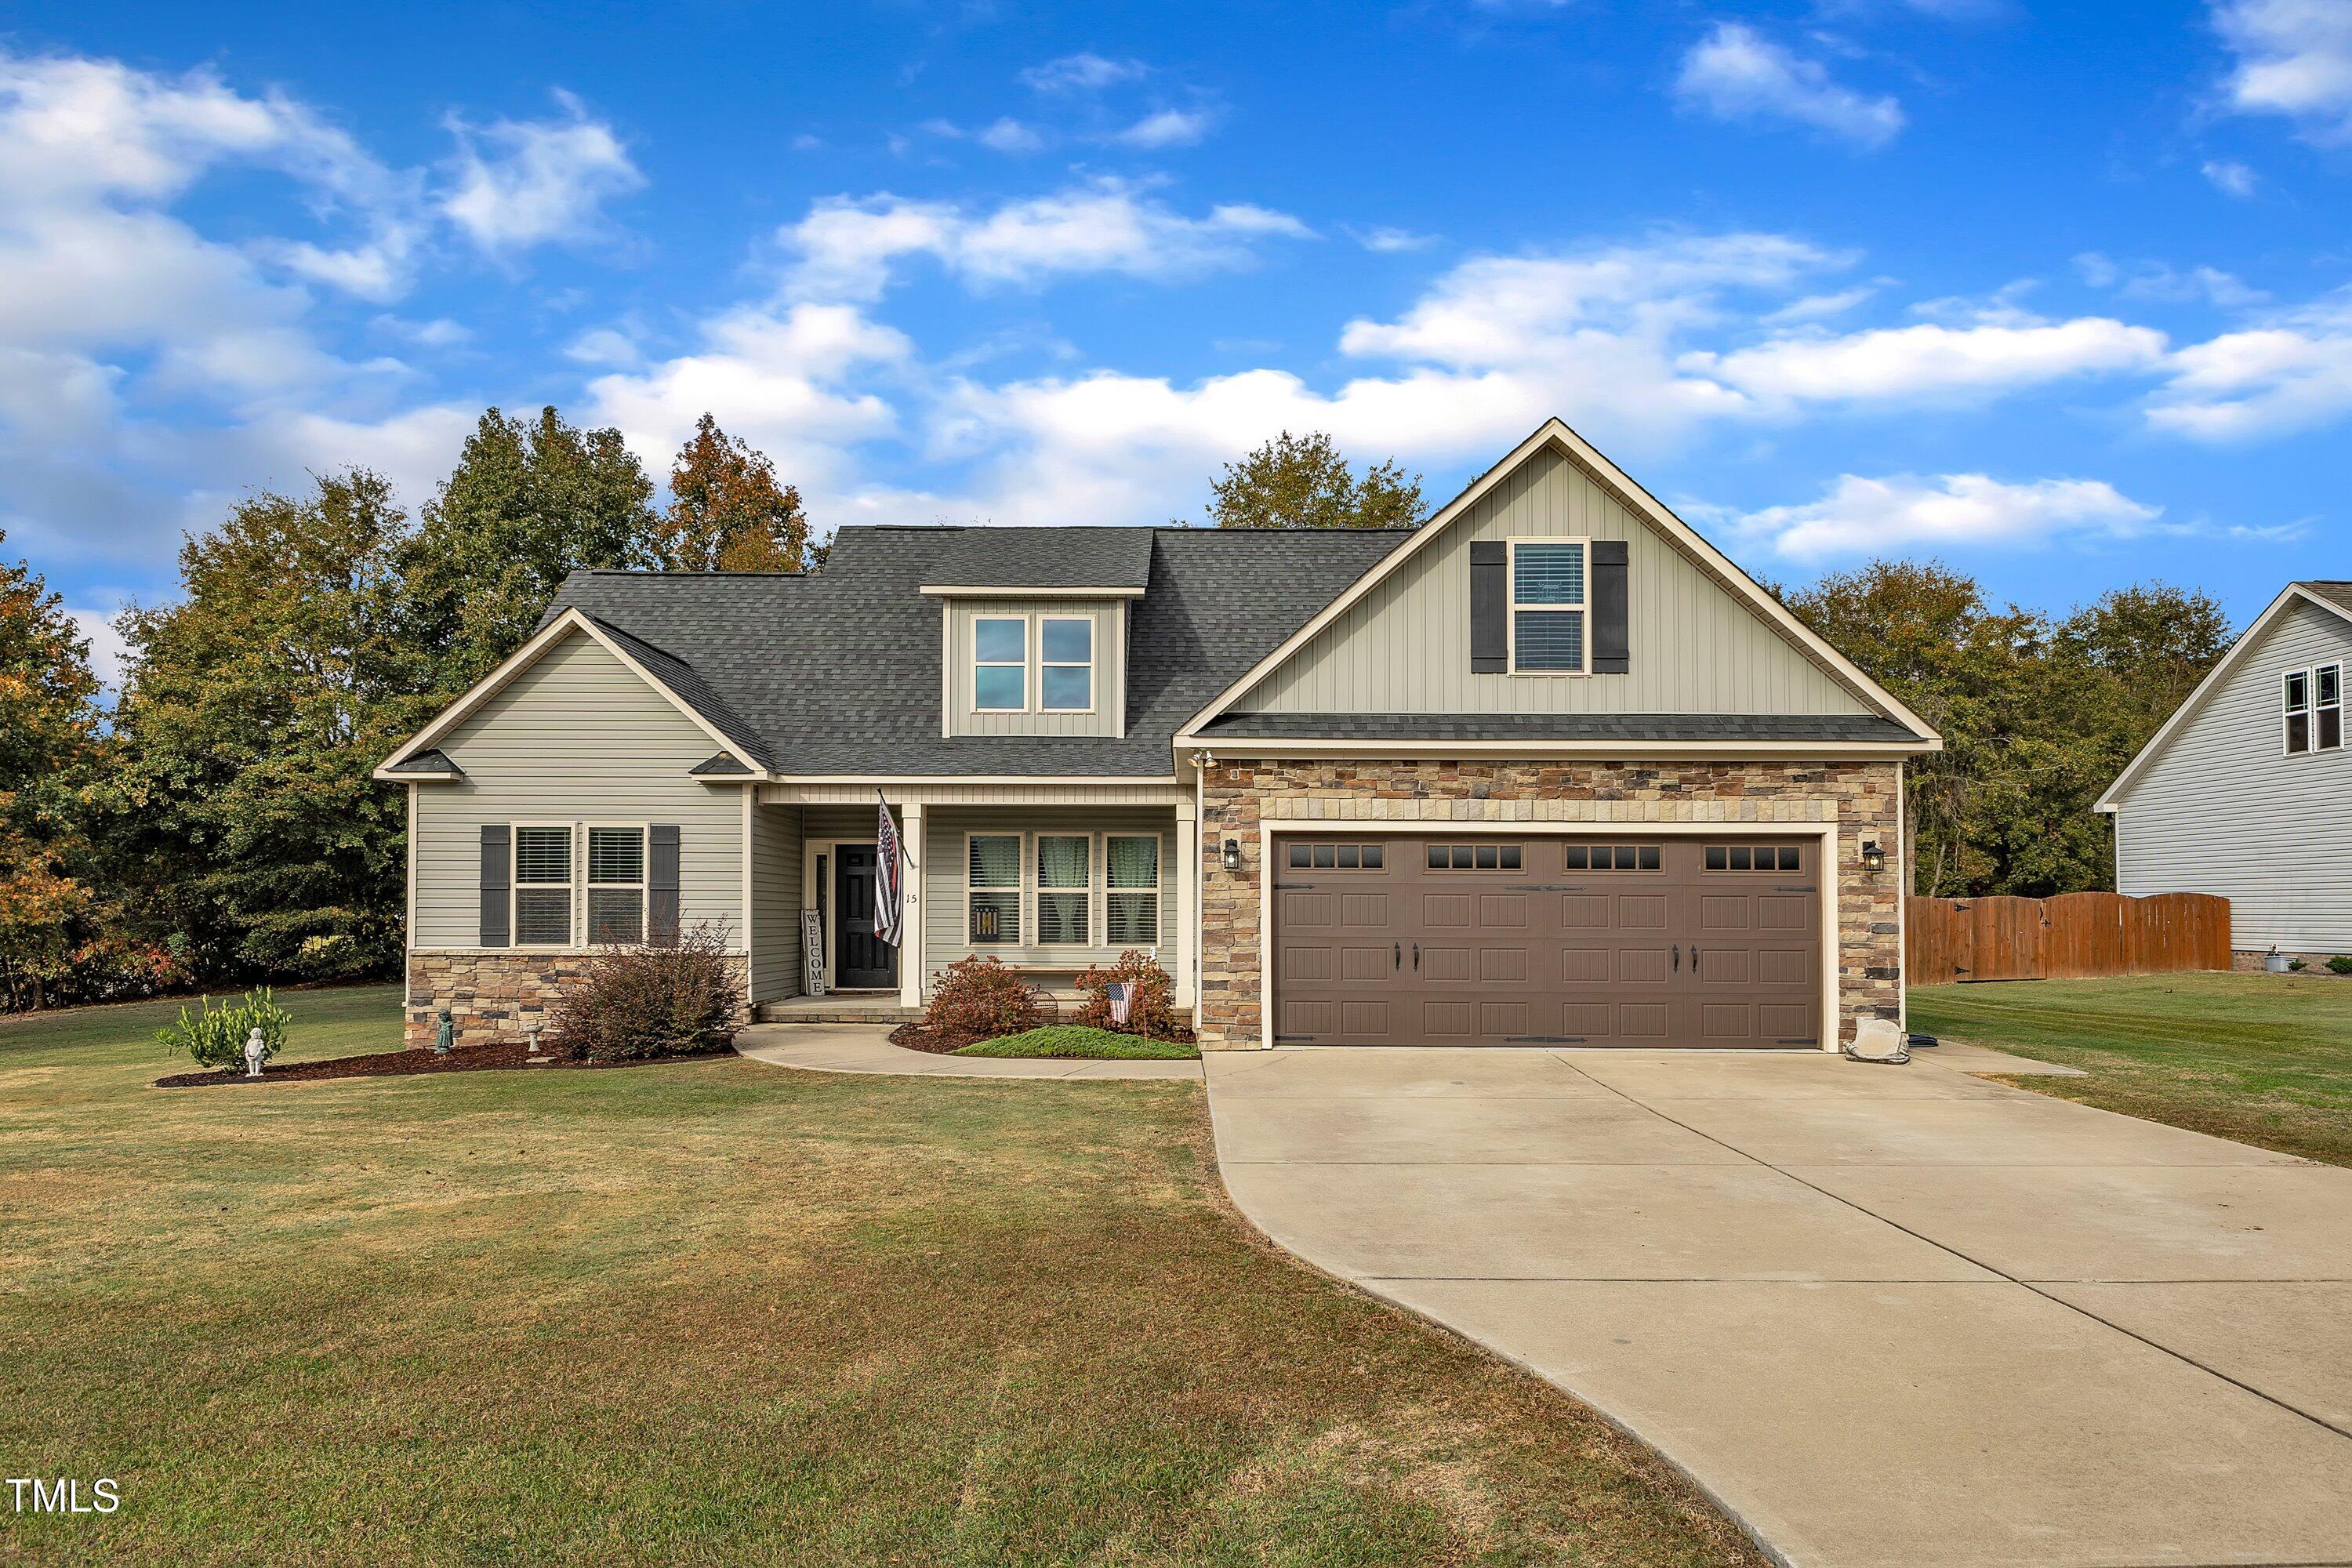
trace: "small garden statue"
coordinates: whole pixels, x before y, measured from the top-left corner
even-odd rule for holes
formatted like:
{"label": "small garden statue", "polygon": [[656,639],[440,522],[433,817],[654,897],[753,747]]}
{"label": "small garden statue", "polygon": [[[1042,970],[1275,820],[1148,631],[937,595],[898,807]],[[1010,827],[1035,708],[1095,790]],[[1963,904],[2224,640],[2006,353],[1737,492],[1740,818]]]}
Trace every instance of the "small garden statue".
{"label": "small garden statue", "polygon": [[436,1055],[446,1056],[451,1054],[454,1044],[454,1028],[452,1012],[445,1007],[438,1012],[437,1026],[434,1050]]}
{"label": "small garden statue", "polygon": [[542,1020],[534,1019],[526,1028],[527,1039],[527,1055],[532,1058],[538,1058],[541,1055],[540,1045],[541,1035],[544,1025]]}
{"label": "small garden statue", "polygon": [[263,1075],[263,1064],[268,1049],[264,1030],[257,1026],[250,1030],[244,1047],[244,1056],[247,1066],[247,1078],[258,1079]]}

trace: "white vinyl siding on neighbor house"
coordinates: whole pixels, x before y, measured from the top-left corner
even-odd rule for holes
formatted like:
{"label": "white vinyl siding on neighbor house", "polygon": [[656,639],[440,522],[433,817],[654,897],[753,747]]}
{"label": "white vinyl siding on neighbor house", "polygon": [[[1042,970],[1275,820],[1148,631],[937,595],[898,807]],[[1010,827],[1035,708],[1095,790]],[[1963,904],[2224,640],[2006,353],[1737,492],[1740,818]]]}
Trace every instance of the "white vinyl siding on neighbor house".
{"label": "white vinyl siding on neighbor house", "polygon": [[2317,605],[2296,602],[2280,614],[2230,674],[2181,724],[2116,804],[2117,889],[2129,896],[2193,890],[2231,900],[2231,944],[2237,950],[2352,954],[2352,751],[2338,749],[2286,753],[2283,722],[2284,672],[2352,661],[2352,623]]}
{"label": "white vinyl siding on neighbor house", "polygon": [[[952,599],[942,602],[947,667],[942,682],[945,734],[1116,736],[1122,732],[1128,600],[1045,598],[1041,599]],[[1019,623],[1021,671],[1018,708],[981,708],[978,673],[982,665],[1003,668],[1000,649],[983,647],[977,623],[1009,620]],[[1069,647],[1072,634],[1066,626],[1048,637],[1051,626],[1074,620],[1086,622],[1091,671],[1086,682],[1088,707],[1072,710],[1064,703],[1076,681]],[[996,678],[1009,687],[1010,676]],[[1005,700],[1001,690],[991,700]]]}
{"label": "white vinyl siding on neighbor house", "polygon": [[751,814],[751,862],[752,869],[751,999],[755,1003],[798,995],[803,990],[803,939],[799,918],[803,890],[803,810],[797,806],[754,805]]}
{"label": "white vinyl siding on neighbor house", "polygon": [[[1459,520],[1232,704],[1234,711],[1320,712],[1858,714],[1873,711],[1562,456],[1545,451],[1508,475]],[[1472,672],[1468,559],[1472,542],[1544,539],[1627,542],[1629,671],[1576,680]]]}
{"label": "white vinyl siding on neighbor house", "polygon": [[687,773],[718,749],[706,732],[589,637],[574,633],[489,699],[438,746],[466,774],[462,781],[415,785],[415,923],[409,944],[417,949],[476,949],[480,936],[480,829],[488,825],[556,824],[573,830],[569,884],[572,945],[585,936],[589,825],[677,825],[680,840],[680,919],[685,927],[709,922],[724,928],[732,947],[742,944],[742,784],[705,784]]}
{"label": "white vinyl siding on neighbor house", "polygon": [[[1125,947],[1157,947],[1160,963],[1175,978],[1189,963],[1190,933],[1177,931],[1173,811],[1129,808],[977,808],[932,806],[925,814],[926,851],[923,857],[926,994],[930,978],[948,964],[973,954],[992,954],[1011,965],[1070,972],[1113,962]],[[978,943],[969,939],[973,836],[1018,837],[1018,889],[1010,890],[1019,910],[1018,941]],[[1110,838],[1134,836],[1150,837],[1157,842],[1158,941],[1112,942]],[[1065,880],[1073,858],[1066,847],[1050,854],[1058,863],[1040,877],[1040,840],[1083,837],[1087,843],[1085,889],[1070,884],[1065,891],[1084,896],[1087,939],[1082,944],[1049,945],[1040,941],[1039,901],[1055,896],[1054,881]],[[1116,921],[1122,934],[1145,917],[1139,900],[1130,898],[1121,907]],[[1062,900],[1061,920],[1076,919],[1075,898]],[[1132,852],[1122,851],[1118,862],[1123,870],[1136,863]]]}

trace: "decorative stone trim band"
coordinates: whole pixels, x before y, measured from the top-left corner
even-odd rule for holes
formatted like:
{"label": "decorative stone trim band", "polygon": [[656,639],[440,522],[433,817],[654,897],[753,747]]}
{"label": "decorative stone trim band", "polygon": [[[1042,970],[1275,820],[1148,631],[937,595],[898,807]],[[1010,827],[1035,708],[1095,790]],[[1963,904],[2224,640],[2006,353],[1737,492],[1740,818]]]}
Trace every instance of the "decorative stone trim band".
{"label": "decorative stone trim band", "polygon": [[[544,1022],[562,991],[578,982],[596,955],[584,952],[550,954],[416,951],[407,956],[404,1043],[409,1049],[433,1046],[440,1010],[452,1012],[456,1045],[461,1047],[523,1038],[531,1025]],[[748,1013],[748,958],[738,955],[729,959]]]}

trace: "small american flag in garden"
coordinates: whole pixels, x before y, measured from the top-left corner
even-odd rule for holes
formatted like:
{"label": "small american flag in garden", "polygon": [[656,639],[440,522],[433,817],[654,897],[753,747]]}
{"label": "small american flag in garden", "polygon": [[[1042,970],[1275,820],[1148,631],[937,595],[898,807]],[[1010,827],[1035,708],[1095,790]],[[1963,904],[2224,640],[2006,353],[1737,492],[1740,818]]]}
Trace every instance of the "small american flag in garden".
{"label": "small american flag in garden", "polygon": [[884,795],[877,790],[879,806],[875,921],[875,935],[882,942],[895,948],[901,944],[902,845]]}

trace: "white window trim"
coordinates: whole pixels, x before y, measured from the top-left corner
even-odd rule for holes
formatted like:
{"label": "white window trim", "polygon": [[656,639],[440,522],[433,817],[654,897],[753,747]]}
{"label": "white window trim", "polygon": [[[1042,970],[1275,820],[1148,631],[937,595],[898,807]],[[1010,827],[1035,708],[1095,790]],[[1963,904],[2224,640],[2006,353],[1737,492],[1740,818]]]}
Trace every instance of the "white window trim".
{"label": "white window trim", "polygon": [[[1097,864],[1100,860],[1100,835],[1090,831],[1055,831],[1041,829],[1030,834],[1029,855],[1024,864],[1033,895],[1076,893],[1087,900],[1084,932],[1079,942],[1049,942],[1044,940],[1041,919],[1033,929],[1036,940],[1029,944],[1041,950],[1093,948],[1098,945],[1094,940],[1097,902],[1094,895]],[[1048,837],[1078,839],[1087,845],[1087,863],[1086,881],[1078,885],[1046,885],[1043,880],[1041,861],[1042,839]],[[1033,897],[1033,906],[1041,901]]]}
{"label": "white window trim", "polygon": [[[650,823],[613,821],[583,823],[579,845],[578,876],[580,916],[577,944],[582,950],[594,946],[591,940],[593,921],[592,894],[597,890],[615,890],[634,887],[638,894],[639,919],[637,946],[649,940],[651,847]],[[638,835],[640,849],[640,879],[635,883],[599,883],[589,880],[592,868],[589,854],[594,831],[603,830],[634,831]]]}
{"label": "white window trim", "polygon": [[[1123,949],[1131,944],[1112,942],[1110,929],[1111,899],[1149,896],[1152,901],[1153,919],[1150,938],[1143,944],[1155,951],[1161,945],[1166,926],[1161,887],[1166,877],[1167,844],[1162,834],[1151,831],[1135,832],[1104,832],[1102,836],[1102,879],[1103,883],[1102,944],[1107,950],[1116,946]],[[1154,879],[1150,888],[1116,888],[1110,881],[1111,858],[1108,846],[1115,839],[1148,839],[1155,845]]]}
{"label": "white window trim", "polygon": [[[542,821],[516,821],[509,824],[509,950],[520,952],[559,952],[580,951],[581,944],[572,939],[584,934],[582,863],[583,837],[578,823]],[[565,890],[568,920],[566,942],[559,944],[526,943],[520,938],[520,893],[526,887],[542,891],[561,887]],[[523,885],[520,877],[520,849],[522,832],[526,830],[557,830],[566,834],[568,846],[567,879],[565,883],[537,882]]]}
{"label": "white window trim", "polygon": [[[2283,757],[2305,756],[2343,750],[2344,668],[2342,661],[2331,660],[2326,663],[2282,671],[2280,745]],[[2305,701],[2300,714],[2306,719],[2306,746],[2299,752],[2291,748],[2290,720],[2296,714],[2287,707],[2289,684],[2299,676],[2305,683]],[[2338,715],[2338,738],[2335,746],[2322,744],[2320,717],[2323,710],[2333,710]],[[2326,668],[2336,671],[2336,700],[2331,704],[2321,703],[2318,674]]]}
{"label": "white window trim", "polygon": [[[1027,833],[1017,831],[967,831],[962,836],[963,925],[957,947],[970,952],[992,952],[1001,949],[1018,949],[1031,945],[1026,937],[1035,930],[1029,918],[1026,891],[1029,845]],[[1013,942],[982,942],[971,936],[971,895],[976,892],[1001,895],[1009,891],[1014,895],[1016,918],[1024,937]],[[1015,839],[1016,843],[1016,880],[1010,888],[976,886],[971,879],[972,860],[971,842],[979,837]]]}
{"label": "white window trim", "polygon": [[[1591,536],[1543,536],[1507,539],[1506,569],[1507,670],[1511,676],[1581,678],[1591,673],[1592,634],[1591,601]],[[1552,604],[1527,605],[1529,612],[1575,612],[1580,616],[1580,668],[1573,669],[1521,669],[1517,664],[1516,637],[1517,616],[1521,607],[1517,596],[1517,552],[1523,543],[1539,545],[1576,545],[1581,547],[1583,592],[1580,601],[1574,605]]]}
{"label": "white window trim", "polygon": [[[1094,615],[1039,615],[1035,617],[1036,712],[1061,715],[1091,715],[1097,710],[1099,625]],[[1045,701],[1044,673],[1048,668],[1085,668],[1088,674],[1088,703],[1081,708],[1046,706]],[[1050,660],[1045,658],[1044,644],[1046,626],[1054,622],[1077,622],[1088,627],[1088,658],[1083,666],[1072,661]]]}
{"label": "white window trim", "polygon": [[[971,616],[969,656],[972,687],[971,711],[974,716],[1023,714],[1034,711],[1034,669],[1035,652],[1034,616],[1025,614],[989,614]],[[1011,661],[980,659],[977,637],[982,622],[1018,622],[1023,626],[1023,656],[1017,666]],[[1024,702],[1019,708],[982,707],[979,701],[979,673],[982,668],[1017,668],[1022,671]]]}

